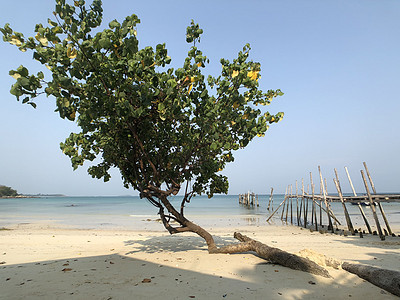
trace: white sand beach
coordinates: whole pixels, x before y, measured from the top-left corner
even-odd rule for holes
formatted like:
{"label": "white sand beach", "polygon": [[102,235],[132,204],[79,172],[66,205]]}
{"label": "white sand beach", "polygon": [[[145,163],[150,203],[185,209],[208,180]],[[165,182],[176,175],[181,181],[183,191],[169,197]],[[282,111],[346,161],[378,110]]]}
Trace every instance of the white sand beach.
{"label": "white sand beach", "polygon": [[[48,224],[19,224],[0,231],[0,299],[350,299],[396,299],[397,297],[348,272],[327,267],[333,278],[325,278],[271,264],[251,253],[235,254],[208,254],[205,244],[201,238],[189,233],[170,236],[167,232],[153,231],[89,230],[54,228]],[[383,242],[376,236],[359,237],[322,234],[292,226],[280,226],[267,225],[235,228],[217,228],[211,231],[221,245],[235,242],[233,232],[238,231],[266,244],[294,253],[304,249],[310,249],[336,259],[396,270],[400,270],[400,237],[389,237]]]}

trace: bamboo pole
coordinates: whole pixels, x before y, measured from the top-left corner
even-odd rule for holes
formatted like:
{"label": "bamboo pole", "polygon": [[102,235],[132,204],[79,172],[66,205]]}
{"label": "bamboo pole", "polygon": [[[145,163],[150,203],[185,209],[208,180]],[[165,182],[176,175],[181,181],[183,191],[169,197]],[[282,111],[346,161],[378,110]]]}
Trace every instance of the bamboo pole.
{"label": "bamboo pole", "polygon": [[354,230],[350,217],[343,199],[343,197],[341,189],[340,184],[337,180],[333,179],[334,182],[340,198],[340,200],[342,204],[344,211],[346,221],[347,225],[347,226],[349,230],[352,234],[353,235],[355,234]]}
{"label": "bamboo pole", "polygon": [[376,190],[373,182],[367,167],[366,162],[363,162],[364,167],[366,171],[367,175],[368,178],[372,188],[374,194],[376,194]]}
{"label": "bamboo pole", "polygon": [[292,185],[290,185],[291,192],[290,207],[290,214],[291,224],[293,224],[293,204],[292,189]]}
{"label": "bamboo pole", "polygon": [[320,206],[319,204],[320,212],[320,226],[323,227],[322,214],[322,187],[320,184],[320,195],[319,202]]}
{"label": "bamboo pole", "polygon": [[[308,197],[306,197],[304,203],[304,228],[308,227],[307,226],[308,212]],[[307,184],[307,195],[308,193],[309,187]],[[311,173],[310,171],[310,175],[311,177]]]}
{"label": "bamboo pole", "polygon": [[[330,210],[327,202],[325,188],[323,182],[321,170],[320,166],[318,166],[319,173],[320,177],[320,183],[322,187],[323,197],[324,202],[327,209],[328,212]],[[330,215],[331,214],[327,214],[328,220],[328,231],[330,228],[333,233],[334,231],[332,221]]]}
{"label": "bamboo pole", "polygon": [[340,189],[341,192],[341,187],[338,175],[337,170],[338,169],[334,168],[334,172],[335,174],[336,180]]}
{"label": "bamboo pole", "polygon": [[389,235],[393,235],[393,233],[390,227],[389,223],[387,219],[381,203],[379,202],[378,201],[378,206],[380,210],[382,215],[389,234]]}
{"label": "bamboo pole", "polygon": [[305,191],[304,190],[304,181],[302,177],[302,195],[300,203],[299,214],[299,223],[300,223],[299,225],[300,227],[302,214],[303,204]]}
{"label": "bamboo pole", "polygon": [[[364,221],[364,222],[366,225],[367,229],[370,234],[372,234],[372,231],[363,209],[359,201],[357,204]],[[352,189],[354,197],[355,196],[357,196],[356,192],[353,185],[350,175],[346,166],[345,168],[344,166],[349,182]]]}
{"label": "bamboo pole", "polygon": [[298,195],[298,188],[297,179],[295,183],[296,183],[296,213],[297,223],[298,227],[300,225],[299,214],[299,210]]}
{"label": "bamboo pole", "polygon": [[[279,205],[274,212],[270,215],[266,221],[267,223],[272,217],[279,209],[285,202],[287,198],[286,199],[286,194],[284,198],[284,199]],[[282,220],[282,217],[281,218]]]}
{"label": "bamboo pole", "polygon": [[312,174],[310,171],[310,182],[312,194],[312,205],[311,222],[312,226],[314,223],[314,217],[315,209],[316,209],[314,201],[315,201],[314,196],[314,188],[315,188],[313,183]]}
{"label": "bamboo pole", "polygon": [[[389,223],[387,219],[381,203],[378,201],[377,201],[379,209],[380,209],[381,213],[388,231],[390,235],[392,235],[392,231],[390,227]],[[376,194],[376,190],[374,184],[372,180],[372,178],[368,170],[367,166],[365,162],[363,162],[365,170],[366,170],[367,176],[368,178],[374,193],[375,194]]]}
{"label": "bamboo pole", "polygon": [[286,209],[285,222],[287,222],[289,209],[289,203],[291,199],[290,196],[291,196],[290,193],[290,186],[288,186],[288,197],[289,201],[287,202]]}
{"label": "bamboo pole", "polygon": [[348,171],[347,167],[344,167],[349,181],[351,187],[353,192],[354,196],[357,196],[356,192],[354,188],[353,184]]}
{"label": "bamboo pole", "polygon": [[[271,187],[271,192],[268,205],[267,209],[269,212],[270,208],[272,202],[273,196],[273,187]],[[271,208],[273,211],[273,204]]]}
{"label": "bamboo pole", "polygon": [[385,240],[385,236],[383,235],[381,227],[377,216],[375,207],[371,196],[367,182],[364,174],[363,170],[361,170],[361,174],[364,182],[365,187],[368,197],[370,204],[371,210],[372,210],[375,221],[381,240]]}
{"label": "bamboo pole", "polygon": [[[283,220],[283,217],[285,209],[285,204],[282,209],[281,220]],[[288,188],[286,187],[285,193],[285,197],[283,202],[285,202],[287,198],[287,192]]]}
{"label": "bamboo pole", "polygon": [[315,228],[316,231],[318,231],[317,215],[316,210],[316,206],[315,208],[316,203],[314,198],[314,194],[315,186],[316,185],[312,184],[312,195],[313,205],[314,215],[313,213],[312,218],[314,218]]}

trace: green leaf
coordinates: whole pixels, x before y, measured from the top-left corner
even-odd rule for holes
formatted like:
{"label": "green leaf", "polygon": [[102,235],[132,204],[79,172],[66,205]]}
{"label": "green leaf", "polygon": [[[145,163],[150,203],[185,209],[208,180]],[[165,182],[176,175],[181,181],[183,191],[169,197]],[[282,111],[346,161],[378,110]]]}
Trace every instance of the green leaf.
{"label": "green leaf", "polygon": [[106,38],[103,38],[99,40],[99,43],[100,47],[104,48],[102,49],[106,49],[110,48],[111,44],[110,40]]}
{"label": "green leaf", "polygon": [[48,19],[48,24],[54,27],[58,25],[58,23],[53,21],[49,18]]}
{"label": "green leaf", "polygon": [[30,82],[27,78],[23,77],[19,78],[18,77],[17,81],[19,84],[20,85],[25,88],[29,88],[30,86]]}
{"label": "green leaf", "polygon": [[117,27],[119,27],[122,25],[116,20],[114,20],[110,22],[109,25],[110,28],[113,29]]}
{"label": "green leaf", "polygon": [[22,66],[18,67],[17,72],[23,77],[27,77],[29,74],[28,69],[24,67],[21,65]]}

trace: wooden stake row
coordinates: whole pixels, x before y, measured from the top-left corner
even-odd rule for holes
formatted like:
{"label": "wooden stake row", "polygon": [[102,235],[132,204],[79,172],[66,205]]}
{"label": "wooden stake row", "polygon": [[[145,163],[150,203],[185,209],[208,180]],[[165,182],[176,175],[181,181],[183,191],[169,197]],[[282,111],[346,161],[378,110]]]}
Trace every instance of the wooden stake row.
{"label": "wooden stake row", "polygon": [[[360,203],[362,199],[368,199],[368,203],[372,211],[373,216],[378,233],[381,239],[384,240],[386,235],[390,235],[395,236],[390,227],[389,222],[383,209],[381,201],[385,198],[385,201],[400,201],[400,195],[380,195],[376,193],[375,187],[368,169],[366,163],[363,163],[367,176],[366,177],[362,169],[361,174],[366,192],[367,196],[357,196],[347,168],[345,167],[346,174],[354,196],[343,196],[338,174],[336,169],[334,169],[335,177],[333,181],[337,191],[338,196],[328,195],[327,190],[327,180],[322,177],[321,169],[318,165],[320,184],[320,195],[315,195],[315,187],[312,175],[310,171],[310,177],[311,195],[309,192],[309,186],[307,186],[307,192],[305,192],[304,185],[304,181],[302,178],[302,191],[301,196],[298,192],[297,180],[295,186],[296,190],[294,195],[292,185],[287,186],[284,199],[276,209],[267,219],[267,223],[282,206],[281,220],[287,222],[290,214],[290,223],[293,224],[293,199],[296,199],[296,215],[297,225],[307,227],[311,226],[317,230],[324,228],[323,221],[323,212],[326,213],[326,217],[328,221],[328,225],[327,230],[335,233],[334,224],[338,232],[338,225],[341,225],[332,210],[331,203],[333,202],[340,201],[342,205],[348,231],[353,235],[359,232],[354,227],[346,206],[346,202],[356,203],[369,233],[373,233],[370,225],[363,209]],[[378,206],[387,229],[382,230],[378,217],[376,206]],[[272,211],[273,207],[271,206],[273,194],[273,190],[271,187],[271,194],[267,209]],[[310,222],[308,217],[309,207],[309,200],[311,200],[311,217]],[[319,206],[319,225],[317,219],[317,206]],[[367,177],[373,193],[371,195],[367,181]],[[359,236],[362,237],[361,231]]]}

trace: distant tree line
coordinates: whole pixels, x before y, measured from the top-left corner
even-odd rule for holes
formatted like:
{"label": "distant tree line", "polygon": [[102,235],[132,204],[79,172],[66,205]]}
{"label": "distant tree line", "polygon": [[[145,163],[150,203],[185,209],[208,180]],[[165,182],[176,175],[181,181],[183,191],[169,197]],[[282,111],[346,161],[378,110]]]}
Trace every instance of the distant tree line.
{"label": "distant tree line", "polygon": [[19,195],[18,194],[18,192],[10,187],[5,186],[1,185],[0,186],[0,197],[4,197],[11,196],[11,197]]}

